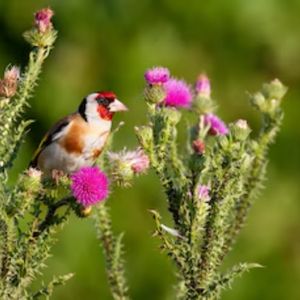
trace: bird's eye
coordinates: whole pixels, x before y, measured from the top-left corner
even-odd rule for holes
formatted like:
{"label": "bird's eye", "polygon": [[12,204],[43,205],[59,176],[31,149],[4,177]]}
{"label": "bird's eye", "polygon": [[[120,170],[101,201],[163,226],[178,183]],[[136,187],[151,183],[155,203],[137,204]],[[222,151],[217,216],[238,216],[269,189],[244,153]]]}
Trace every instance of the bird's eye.
{"label": "bird's eye", "polygon": [[108,99],[104,98],[100,98],[96,99],[98,103],[99,104],[100,104],[106,107],[110,104],[110,101]]}

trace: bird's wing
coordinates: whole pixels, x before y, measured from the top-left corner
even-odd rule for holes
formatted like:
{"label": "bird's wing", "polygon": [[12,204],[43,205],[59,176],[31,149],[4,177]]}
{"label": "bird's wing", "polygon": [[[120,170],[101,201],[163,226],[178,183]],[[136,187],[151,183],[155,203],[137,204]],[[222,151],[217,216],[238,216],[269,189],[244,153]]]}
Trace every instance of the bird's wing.
{"label": "bird's wing", "polygon": [[38,147],[34,154],[29,166],[30,167],[36,168],[37,166],[38,158],[41,152],[49,145],[60,138],[71,122],[75,116],[75,114],[72,114],[60,120],[45,134]]}

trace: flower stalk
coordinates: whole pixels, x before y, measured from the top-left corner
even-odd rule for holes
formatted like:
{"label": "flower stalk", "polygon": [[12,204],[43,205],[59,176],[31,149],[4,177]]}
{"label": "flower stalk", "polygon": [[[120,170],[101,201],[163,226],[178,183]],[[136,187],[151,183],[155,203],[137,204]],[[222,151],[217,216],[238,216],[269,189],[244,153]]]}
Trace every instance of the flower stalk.
{"label": "flower stalk", "polygon": [[101,203],[96,209],[94,217],[95,221],[95,225],[98,233],[98,237],[101,242],[105,259],[106,265],[106,269],[112,295],[115,300],[129,300],[128,291],[128,287],[125,279],[124,262],[122,257],[123,255],[123,244],[122,246],[123,233],[115,237],[112,232],[112,228],[109,210],[105,203]]}
{"label": "flower stalk", "polygon": [[[186,96],[170,78],[171,83],[165,82],[168,103],[172,103],[172,109],[159,105],[149,106],[149,124],[136,130],[137,137],[160,181],[165,190],[169,210],[173,218],[173,228],[163,224],[158,212],[152,210],[155,222],[155,235],[160,238],[163,249],[174,262],[177,268],[178,282],[177,299],[219,299],[223,289],[228,287],[232,281],[246,271],[260,265],[244,263],[234,266],[230,271],[223,273],[220,269],[224,258],[232,246],[240,230],[243,226],[249,210],[264,180],[268,150],[280,127],[282,116],[280,103],[287,89],[277,80],[263,86],[263,90],[251,98],[251,103],[262,114],[263,122],[261,131],[257,138],[252,138],[250,134],[251,130],[245,120],[240,120],[228,126],[216,115],[212,113],[216,106],[211,99],[211,87],[208,78],[202,74],[196,83],[194,97],[191,104],[186,105]],[[177,149],[177,131],[176,126],[180,120],[181,113],[177,110],[190,107],[198,117],[199,123],[188,129],[191,144],[186,154],[180,155]],[[168,235],[171,231],[179,234]],[[147,97],[146,102],[152,102]]]}

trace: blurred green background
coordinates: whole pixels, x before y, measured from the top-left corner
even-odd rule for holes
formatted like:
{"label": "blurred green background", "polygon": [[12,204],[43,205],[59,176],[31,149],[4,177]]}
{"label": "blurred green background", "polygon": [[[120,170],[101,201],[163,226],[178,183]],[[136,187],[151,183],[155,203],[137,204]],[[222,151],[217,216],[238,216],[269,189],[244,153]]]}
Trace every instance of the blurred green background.
{"label": "blurred green background", "polygon": [[[116,117],[115,124],[122,119],[127,123],[115,139],[115,149],[136,146],[133,126],[145,123],[145,106],[142,99],[143,75],[146,68],[155,65],[168,66],[174,75],[185,78],[192,83],[200,71],[205,71],[211,78],[214,96],[220,103],[219,112],[227,122],[246,117],[253,128],[258,128],[259,120],[248,104],[245,91],[255,91],[260,88],[262,82],[278,77],[290,88],[284,103],[285,117],[283,127],[276,144],[272,147],[266,189],[251,211],[247,226],[240,237],[235,249],[225,262],[228,266],[239,261],[259,262],[265,269],[253,270],[235,283],[232,290],[224,293],[224,299],[300,299],[300,188],[300,157],[299,153],[300,141],[299,118],[300,100],[300,0],[228,0],[224,1],[176,0],[76,0],[68,1],[0,0],[0,66],[2,70],[10,63],[25,66],[29,48],[21,37],[22,32],[32,26],[32,12],[49,4],[55,11],[54,23],[60,34],[55,49],[47,61],[29,113],[36,121],[17,160],[13,175],[26,167],[34,149],[45,131],[60,117],[73,111],[84,96],[94,90],[111,89],[129,106],[130,112]],[[159,253],[158,242],[150,236],[154,225],[146,209],[155,208],[161,211],[168,224],[165,200],[157,179],[152,173],[136,180],[133,187],[127,190],[115,189],[109,200],[111,208],[115,232],[125,232],[127,271],[133,299],[172,299],[174,279],[172,265],[164,254]],[[107,285],[102,255],[91,220],[79,220],[73,217],[59,235],[44,279],[49,280],[53,274],[77,273],[75,277],[65,286],[57,289],[52,299],[111,299]]]}

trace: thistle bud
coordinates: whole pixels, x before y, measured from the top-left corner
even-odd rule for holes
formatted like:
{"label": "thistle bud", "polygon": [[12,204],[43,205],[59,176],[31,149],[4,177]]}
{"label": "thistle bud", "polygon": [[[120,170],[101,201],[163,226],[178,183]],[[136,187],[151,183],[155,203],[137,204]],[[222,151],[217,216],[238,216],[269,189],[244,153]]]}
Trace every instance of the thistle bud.
{"label": "thistle bud", "polygon": [[276,99],[281,100],[286,93],[287,91],[287,87],[286,87],[277,79],[274,80],[269,83],[263,85],[262,91],[265,97],[269,99]]}
{"label": "thistle bud", "polygon": [[194,111],[198,114],[206,114],[211,113],[215,110],[216,106],[211,98],[211,89],[210,82],[208,78],[205,74],[200,74],[195,84],[195,88],[196,96],[192,104],[192,107]]}
{"label": "thistle bud", "polygon": [[258,92],[259,93],[256,93],[250,97],[251,104],[257,108],[261,111],[265,110],[264,109],[265,103],[266,103],[266,99],[262,93]]}
{"label": "thistle bud", "polygon": [[0,97],[9,98],[13,97],[15,94],[17,89],[18,83],[19,78],[20,80],[20,70],[18,67],[14,66],[10,67],[12,68],[7,68],[7,69],[4,74],[4,78],[1,80],[0,81]]}
{"label": "thistle bud", "polygon": [[33,168],[30,167],[25,173],[23,177],[23,185],[24,187],[27,191],[36,192],[40,189],[41,185],[42,172],[40,170]]}
{"label": "thistle bud", "polygon": [[128,151],[124,150],[118,153],[109,152],[108,157],[110,164],[110,171],[114,181],[119,185],[126,187],[131,185],[131,181],[134,175],[138,175],[142,173],[146,172],[150,165],[149,159],[142,149],[138,148],[137,150],[133,151]]}
{"label": "thistle bud", "polygon": [[178,110],[174,108],[170,108],[172,107],[168,108],[165,108],[165,112],[167,117],[168,122],[169,121],[172,126],[175,126],[180,121],[181,117],[181,112]]}
{"label": "thistle bud", "polygon": [[262,92],[254,94],[254,95],[250,97],[250,100],[253,105],[260,111],[269,115],[272,116],[277,112],[279,107],[281,103],[281,100],[287,91],[287,88],[277,79],[276,79],[271,82],[272,83],[264,84],[262,88]]}
{"label": "thistle bud", "polygon": [[237,140],[242,141],[246,140],[249,135],[251,131],[246,120],[239,119],[239,120],[234,123],[230,125],[231,132],[232,134]]}
{"label": "thistle bud", "polygon": [[49,8],[45,8],[36,12],[34,16],[35,16],[35,25],[39,32],[44,33],[50,29],[52,28],[51,18],[52,18],[54,14],[52,10]]}
{"label": "thistle bud", "polygon": [[192,144],[193,149],[195,153],[200,155],[204,154],[205,150],[205,144],[203,140],[197,139],[198,140],[194,140]]}
{"label": "thistle bud", "polygon": [[196,80],[195,88],[197,95],[207,98],[210,98],[211,93],[211,89],[210,82],[208,78],[205,74],[200,74],[198,77],[197,82]]}
{"label": "thistle bud", "polygon": [[157,104],[162,102],[166,96],[166,92],[164,86],[162,85],[148,85],[144,90],[144,98],[146,102],[150,103]]}
{"label": "thistle bud", "polygon": [[57,32],[53,29],[53,25],[51,21],[52,16],[53,18],[54,12],[49,8],[44,8],[35,13],[34,18],[35,27],[30,30],[25,32],[23,35],[26,41],[32,45],[32,46],[39,47],[47,47],[52,46],[56,38]]}

